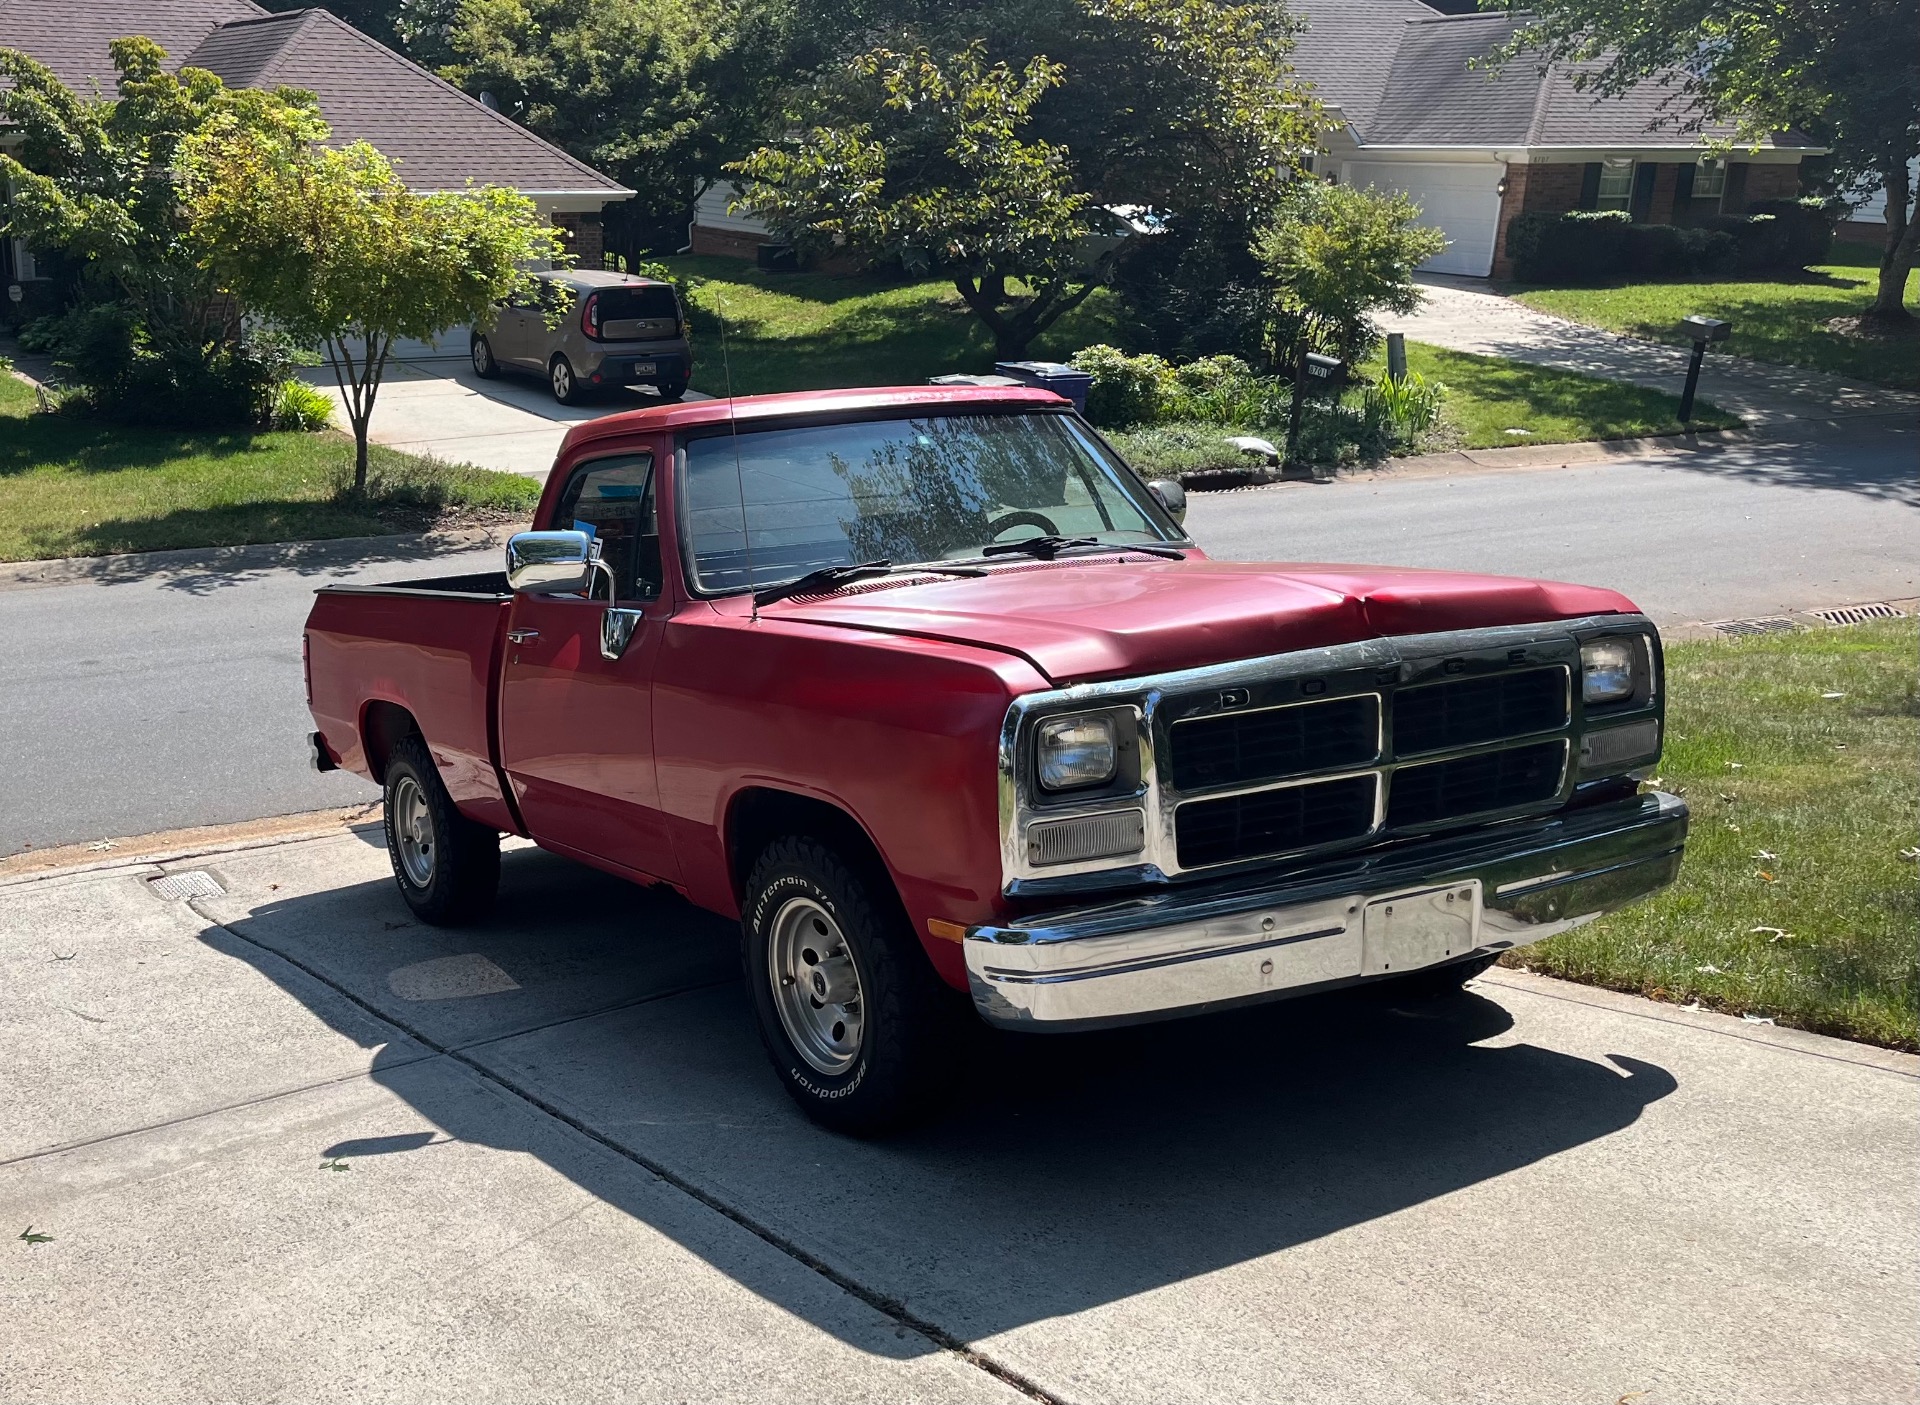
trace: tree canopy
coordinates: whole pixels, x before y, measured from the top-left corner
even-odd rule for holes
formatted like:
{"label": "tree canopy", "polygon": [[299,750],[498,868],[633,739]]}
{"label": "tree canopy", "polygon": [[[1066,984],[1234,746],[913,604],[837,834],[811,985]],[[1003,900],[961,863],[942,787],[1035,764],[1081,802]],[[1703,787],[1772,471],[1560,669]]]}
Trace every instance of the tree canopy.
{"label": "tree canopy", "polygon": [[1675,77],[1677,98],[1665,119],[1678,127],[1697,129],[1706,117],[1734,122],[1740,142],[1753,142],[1795,127],[1832,147],[1835,170],[1845,187],[1876,180],[1887,194],[1888,241],[1872,315],[1886,321],[1906,321],[1901,292],[1920,246],[1909,167],[1920,149],[1920,0],[1547,0],[1508,0],[1508,6],[1531,14],[1506,51],[1507,61],[1565,60],[1580,67],[1579,83],[1601,94],[1618,93],[1639,80],[1666,74]]}

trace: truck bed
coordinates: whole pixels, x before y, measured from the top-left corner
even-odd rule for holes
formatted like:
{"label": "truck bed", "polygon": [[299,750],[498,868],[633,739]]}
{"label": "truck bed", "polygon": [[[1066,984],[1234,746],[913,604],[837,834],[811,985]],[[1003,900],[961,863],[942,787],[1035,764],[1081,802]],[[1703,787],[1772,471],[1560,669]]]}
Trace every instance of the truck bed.
{"label": "truck bed", "polygon": [[520,830],[496,757],[498,679],[504,631],[511,599],[504,572],[426,578],[380,585],[325,586],[317,591],[305,633],[308,696],[329,755],[344,768],[380,781],[388,749],[410,723],[424,738],[452,798],[470,817],[511,833]]}

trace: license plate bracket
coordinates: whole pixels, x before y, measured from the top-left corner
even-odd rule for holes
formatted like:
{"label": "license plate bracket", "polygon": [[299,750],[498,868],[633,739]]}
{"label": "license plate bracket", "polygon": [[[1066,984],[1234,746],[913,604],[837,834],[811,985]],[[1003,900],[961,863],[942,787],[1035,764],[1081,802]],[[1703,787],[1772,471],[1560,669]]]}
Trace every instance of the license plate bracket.
{"label": "license plate bracket", "polygon": [[1369,976],[1414,970],[1465,956],[1479,945],[1482,903],[1481,881],[1475,879],[1373,899],[1365,905],[1362,926],[1362,971]]}

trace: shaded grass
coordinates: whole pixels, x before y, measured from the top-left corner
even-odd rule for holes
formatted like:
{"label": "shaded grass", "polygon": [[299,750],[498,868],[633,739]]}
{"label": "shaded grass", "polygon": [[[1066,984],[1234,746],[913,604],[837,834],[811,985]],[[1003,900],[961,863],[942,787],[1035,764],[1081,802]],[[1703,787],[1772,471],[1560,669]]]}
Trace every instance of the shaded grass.
{"label": "shaded grass", "polygon": [[339,433],[193,432],[126,427],[77,417],[36,414],[31,387],[0,372],[0,560],[27,560],[176,548],[363,536],[527,515],[538,500],[539,486],[530,479],[373,448],[370,492],[362,499],[342,492],[351,479],[353,441]]}
{"label": "shaded grass", "polygon": [[[1866,246],[1836,243],[1829,262],[1798,275],[1701,281],[1647,282],[1608,288],[1530,287],[1513,294],[1526,305],[1580,322],[1668,344],[1688,344],[1675,327],[1681,317],[1698,313],[1733,322],[1729,340],[1708,354],[1728,353],[1775,363],[1808,367],[1908,390],[1920,385],[1920,330],[1897,337],[1861,337],[1842,334],[1824,325],[1833,318],[1857,316],[1869,306],[1877,281],[1878,252]],[[1905,297],[1910,306],[1920,299],[1920,272],[1911,274]]]}
{"label": "shaded grass", "polygon": [[1685,864],[1677,884],[1652,900],[1506,958],[1507,963],[1603,986],[1909,1050],[1920,1047],[1920,872],[1900,852],[1916,845],[1916,757],[1920,755],[1920,703],[1916,702],[1917,623],[1901,620],[1778,636],[1677,643],[1668,648],[1669,732],[1659,787],[1685,795],[1694,815]]}
{"label": "shaded grass", "polygon": [[[936,374],[991,371],[994,359],[991,336],[959,300],[950,283],[940,280],[905,282],[868,276],[839,277],[816,274],[767,274],[736,259],[683,255],[666,261],[676,274],[708,280],[691,294],[698,347],[693,387],[717,396],[728,393],[727,362],[731,362],[732,391],[740,395],[870,385],[915,385]],[[1115,299],[1103,288],[1037,340],[1029,350],[1030,359],[1059,359],[1088,344],[1114,340]],[[727,321],[724,354],[718,318]]]}

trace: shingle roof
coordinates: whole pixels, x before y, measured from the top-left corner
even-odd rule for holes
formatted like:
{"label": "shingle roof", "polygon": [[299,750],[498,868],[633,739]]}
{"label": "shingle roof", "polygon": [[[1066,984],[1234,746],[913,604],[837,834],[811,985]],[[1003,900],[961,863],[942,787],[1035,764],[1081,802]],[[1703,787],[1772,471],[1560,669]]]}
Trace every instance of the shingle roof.
{"label": "shingle roof", "polygon": [[131,31],[148,34],[167,49],[171,63],[208,69],[234,87],[294,87],[314,92],[337,145],[364,139],[381,149],[413,190],[459,190],[469,183],[506,185],[532,195],[565,193],[620,199],[630,191],[321,9],[306,9],[270,14],[248,0],[141,0],[136,8],[114,0],[0,0],[0,46],[17,48],[40,60],[76,91],[112,91],[115,75],[106,49],[109,40]]}
{"label": "shingle roof", "polygon": [[629,193],[611,180],[320,8],[241,19],[214,30],[185,60],[239,86],[286,86],[314,91],[337,142],[368,140],[395,163],[400,175],[415,190],[457,190],[472,182],[511,186],[527,193],[602,193],[611,198]]}
{"label": "shingle roof", "polygon": [[[1731,137],[1730,125],[1710,122],[1696,133],[1671,120],[1686,113],[1685,99],[1663,81],[1642,82],[1616,98],[1576,90],[1577,70],[1561,63],[1542,68],[1523,54],[1497,70],[1473,66],[1507,42],[1529,17],[1524,13],[1443,15],[1417,0],[1306,0],[1295,7],[1308,23],[1295,55],[1296,67],[1341,114],[1362,145],[1430,146],[1583,147],[1692,145],[1708,138]],[[1778,146],[1805,145],[1799,138],[1781,138]]]}

